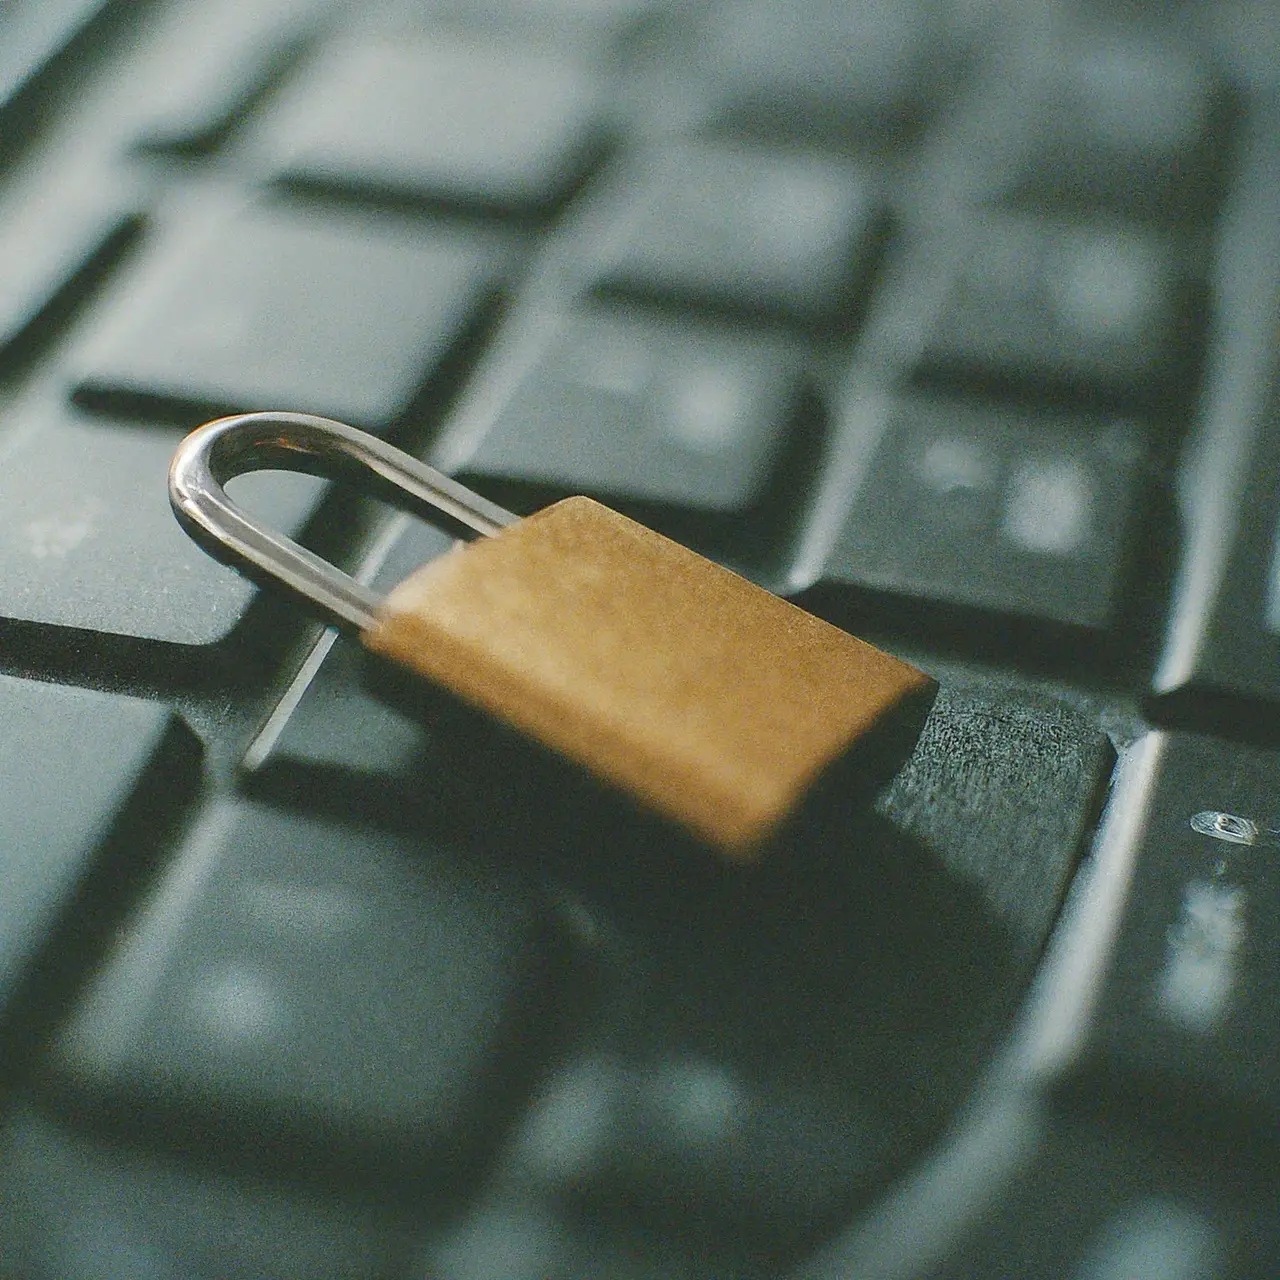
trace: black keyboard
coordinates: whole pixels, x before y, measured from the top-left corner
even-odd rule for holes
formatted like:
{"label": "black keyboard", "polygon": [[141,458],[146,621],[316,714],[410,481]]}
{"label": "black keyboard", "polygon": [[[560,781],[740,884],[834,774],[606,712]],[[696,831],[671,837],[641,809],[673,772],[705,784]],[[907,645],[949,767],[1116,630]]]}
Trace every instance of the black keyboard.
{"label": "black keyboard", "polygon": [[[1280,929],[1280,380],[1280,20],[1267,2],[1066,4],[960,0],[19,0],[0,9],[0,1276],[37,1280],[170,1277],[421,1280],[1048,1280],[1273,1280],[1280,1268],[1280,978],[1270,921]],[[185,538],[169,511],[164,474],[178,440],[206,418],[254,409],[318,412],[379,434],[523,515],[569,493],[590,493],[928,671],[942,688],[913,753],[889,783],[838,825],[815,823],[755,866],[730,868],[591,797],[547,795],[537,761],[443,703],[424,718],[369,681],[359,648],[214,563]],[[232,484],[243,505],[381,590],[451,545],[451,538],[312,477],[260,472]]]}

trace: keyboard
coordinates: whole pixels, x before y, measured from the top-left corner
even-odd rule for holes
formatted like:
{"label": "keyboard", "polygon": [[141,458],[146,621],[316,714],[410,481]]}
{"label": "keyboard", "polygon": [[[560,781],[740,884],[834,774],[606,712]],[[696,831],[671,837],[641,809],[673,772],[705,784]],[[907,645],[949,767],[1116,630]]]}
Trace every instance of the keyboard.
{"label": "keyboard", "polygon": [[[1280,928],[1280,431],[1276,430],[1280,249],[1280,21],[1265,0],[1210,4],[1039,0],[14,0],[0,11],[0,1276],[26,1280],[176,1277],[377,1280],[1273,1280],[1280,1265],[1280,978],[1272,927]],[[730,866],[591,794],[548,784],[541,762],[452,704],[412,708],[371,676],[358,646],[201,554],[169,513],[165,470],[179,439],[206,418],[259,409],[324,414],[376,433],[523,515],[567,494],[590,494],[930,673],[941,690],[906,763],[835,822],[803,822],[754,866]],[[231,483],[235,500],[381,592],[453,545],[451,537],[314,477],[262,471]]]}

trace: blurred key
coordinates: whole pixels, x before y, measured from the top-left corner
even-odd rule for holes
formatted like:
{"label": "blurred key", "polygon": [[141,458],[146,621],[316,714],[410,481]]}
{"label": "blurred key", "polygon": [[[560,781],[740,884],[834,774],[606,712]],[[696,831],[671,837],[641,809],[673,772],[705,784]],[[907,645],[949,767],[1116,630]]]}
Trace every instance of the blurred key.
{"label": "blurred key", "polygon": [[423,1268],[410,1273],[411,1280],[586,1280],[734,1280],[762,1280],[771,1273],[765,1266],[732,1264],[725,1256],[725,1249],[688,1249],[648,1226],[620,1227],[616,1224],[582,1221],[578,1215],[564,1213],[536,1198],[507,1195],[480,1202],[423,1250]]}
{"label": "blurred key", "polygon": [[1280,1064],[1272,1050],[1280,1029],[1280,968],[1273,943],[1280,920],[1280,884],[1274,856],[1280,841],[1280,754],[1184,734],[1154,735],[1141,743],[1143,769],[1131,771],[1129,786],[1112,800],[1128,843],[1116,852],[1131,869],[1122,917],[1084,1045],[1085,1064],[1099,1067],[1111,1081],[1137,1078],[1171,1090],[1176,1098],[1224,1099],[1246,1108],[1256,1103],[1280,1108]]}
{"label": "blurred key", "polygon": [[723,513],[744,512],[760,499],[802,407],[802,368],[797,347],[786,341],[647,315],[598,309],[568,317],[518,383],[463,469],[478,485],[487,480],[518,482],[556,492],[583,492]]}
{"label": "blurred key", "polygon": [[96,263],[102,262],[136,224],[136,209],[123,190],[99,173],[84,182],[60,181],[56,187],[33,188],[11,200],[0,211],[6,233],[0,241],[0,356],[5,356],[49,306]]}
{"label": "blurred key", "polygon": [[1209,216],[1221,190],[1221,165],[1230,148],[1228,101],[1201,50],[1164,35],[1156,26],[1114,25],[1109,29],[1084,29],[1068,37],[1043,64],[1048,70],[1041,81],[1040,117],[1033,128],[1033,148],[1015,187],[1023,196],[1051,205],[1134,214],[1161,222]]}
{"label": "blurred key", "polygon": [[[932,1280],[968,1280],[972,1277],[1016,1276],[1023,1280],[1262,1280],[1273,1273],[1280,1228],[1269,1188],[1250,1181],[1247,1169],[1235,1166],[1229,1146],[1196,1157],[1164,1148],[1128,1130],[1121,1133],[1086,1121],[1054,1116],[1042,1134],[1034,1155],[1018,1167],[1007,1185],[984,1200],[978,1218],[937,1264],[913,1273]],[[807,1280],[831,1280],[850,1273],[837,1265],[805,1272]]]}
{"label": "blurred key", "polygon": [[273,206],[254,208],[216,226],[181,229],[146,253],[107,301],[103,319],[80,363],[80,394],[85,400],[179,411],[191,419],[240,410],[294,409],[317,412],[376,430],[386,429],[407,410],[425,383],[438,373],[491,294],[502,253],[496,242],[386,216],[327,213]]}
{"label": "blurred key", "polygon": [[245,802],[218,808],[136,918],[59,1042],[58,1069],[66,1086],[125,1117],[149,1116],[167,1132],[184,1133],[222,1160],[255,1154],[310,1167],[318,1160],[432,1171],[448,1185],[456,1161],[472,1159],[502,1115],[492,1088],[505,1069],[532,1070],[541,1040],[532,1001],[547,978],[542,919],[520,884],[492,882],[481,869],[433,850],[423,838],[398,837]]}
{"label": "blurred key", "polygon": [[625,176],[629,193],[599,274],[603,286],[639,295],[752,312],[772,313],[806,322],[832,321],[851,305],[855,281],[866,274],[878,209],[865,173],[851,163],[829,155],[706,140],[650,153]]}
{"label": "blurred key", "polygon": [[105,7],[105,0],[43,0],[38,4],[7,5],[0,13],[0,107],[4,106],[21,91],[40,70],[59,52]]}
{"label": "blurred key", "polygon": [[[0,618],[182,645],[209,645],[224,639],[240,620],[257,591],[245,579],[210,560],[180,530],[169,508],[165,475],[182,432],[70,420],[31,431],[5,453],[0,474]],[[237,493],[245,506],[279,529],[299,533],[324,486],[316,478],[261,472],[238,483]]]}
{"label": "blurred key", "polygon": [[265,144],[289,176],[325,185],[386,192],[517,213],[542,212],[555,204],[580,180],[599,143],[594,86],[584,69],[568,58],[532,47],[436,34],[429,37],[407,33],[345,40],[330,47],[304,74],[264,124]]}
{"label": "blurred key", "polygon": [[1190,389],[1188,372],[1203,318],[1194,308],[1187,275],[1187,251],[1170,239],[1121,223],[1062,222],[1016,214],[989,212],[971,226],[940,312],[926,338],[919,366],[923,376],[984,385],[1004,385],[1037,397],[1065,397],[1088,404],[1180,406],[1178,398]]}
{"label": "blurred key", "polygon": [[1186,468],[1184,488],[1188,513],[1181,577],[1168,618],[1164,649],[1152,686],[1166,713],[1173,712],[1185,723],[1233,735],[1262,732],[1273,738],[1275,704],[1280,701],[1280,432],[1276,431],[1274,391],[1262,411],[1247,417],[1234,411],[1214,436],[1195,441],[1196,464]]}
{"label": "blurred key", "polygon": [[6,1273],[28,1280],[103,1280],[126,1277],[145,1280],[380,1280],[392,1273],[399,1227],[390,1217],[331,1193],[234,1177],[196,1164],[186,1166],[71,1131],[24,1108],[12,1116],[0,1140],[0,1249]]}
{"label": "blurred key", "polygon": [[138,139],[144,146],[184,148],[208,146],[222,136],[280,71],[322,9],[325,0],[278,0],[270,5],[247,5],[235,0],[194,0],[169,11],[158,37],[149,45],[132,87],[132,108],[138,115]]}
{"label": "blurred key", "polygon": [[[139,825],[129,826],[130,808],[145,805],[156,830],[170,802],[186,796],[181,780],[197,759],[198,744],[166,707],[129,698],[0,676],[0,709],[6,729],[0,740],[0,770],[5,780],[0,812],[0,1011],[7,1016],[9,1002],[20,992],[42,952],[56,939],[65,950],[56,960],[62,962],[93,933],[93,919],[74,917],[95,900],[85,896],[91,881],[99,897],[93,912],[100,921],[120,908],[119,892],[137,870]],[[106,852],[124,860],[107,867],[98,865]],[[6,1032],[7,1044],[14,1039],[11,1026]]]}
{"label": "blurred key", "polygon": [[912,0],[892,5],[873,0],[819,0],[799,7],[785,0],[720,0],[704,19],[698,54],[700,72],[706,76],[723,114],[733,121],[797,140],[822,137],[845,147],[902,144],[915,132],[947,77],[941,73],[936,27],[927,6]]}
{"label": "blurred key", "polygon": [[1125,570],[1127,534],[1139,500],[1144,453],[1139,432],[1125,420],[1010,409],[922,398],[899,402],[892,410],[882,437],[869,440],[869,469],[821,578],[825,587],[863,586],[924,599],[1092,628],[1104,628],[1116,617]]}

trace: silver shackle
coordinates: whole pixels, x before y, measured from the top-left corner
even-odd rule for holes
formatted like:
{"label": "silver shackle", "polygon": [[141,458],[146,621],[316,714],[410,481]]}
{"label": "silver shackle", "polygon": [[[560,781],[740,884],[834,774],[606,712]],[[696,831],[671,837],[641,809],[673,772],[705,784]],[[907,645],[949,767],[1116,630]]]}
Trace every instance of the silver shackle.
{"label": "silver shackle", "polygon": [[258,470],[288,470],[349,482],[360,490],[427,520],[442,513],[481,535],[490,536],[519,518],[449,477],[374,436],[333,420],[303,413],[260,412],[221,418],[199,427],[182,441],[171,463],[169,474],[170,503],[181,526],[204,550],[260,584],[287,592],[328,623],[363,632],[378,619],[380,597],[328,562],[244,512],[226,494],[223,486],[235,476]]}

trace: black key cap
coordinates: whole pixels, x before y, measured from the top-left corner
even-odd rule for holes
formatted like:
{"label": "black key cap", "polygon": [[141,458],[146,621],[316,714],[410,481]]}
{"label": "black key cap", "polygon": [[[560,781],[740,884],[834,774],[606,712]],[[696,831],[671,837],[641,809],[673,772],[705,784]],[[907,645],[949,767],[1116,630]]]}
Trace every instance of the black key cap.
{"label": "black key cap", "polygon": [[[239,621],[256,591],[245,579],[211,561],[180,530],[168,506],[166,471],[182,432],[67,421],[32,431],[10,450],[0,474],[0,618],[185,645],[209,645],[224,639]],[[240,502],[274,526],[296,535],[313,508],[323,487],[318,479],[261,472],[235,483]]]}
{"label": "black key cap", "polygon": [[564,57],[533,47],[465,39],[440,32],[427,36],[399,33],[338,42],[309,69],[264,126],[266,147],[281,161],[288,176],[322,184],[375,190],[517,213],[541,212],[555,204],[579,181],[597,146],[595,87],[584,69]]}
{"label": "black key cap", "polygon": [[452,1160],[480,1149],[503,1113],[490,1091],[512,1051],[522,1069],[531,1070],[539,1047],[538,1025],[526,1005],[545,977],[540,917],[518,883],[496,884],[476,868],[435,853],[418,838],[395,837],[245,802],[220,807],[173,867],[83,1001],[61,1040],[56,1064],[65,1085],[97,1103],[188,1135],[224,1160],[259,1152],[265,1161],[329,1162],[431,1171],[447,1181],[456,1174]]}
{"label": "black key cap", "polygon": [[[158,830],[169,807],[186,793],[181,781],[194,763],[198,749],[192,736],[164,707],[139,700],[0,676],[0,775],[4,780],[0,811],[0,1010],[4,1010],[30,977],[33,964],[54,937],[73,952],[95,928],[91,918],[72,919],[68,914],[85,908],[90,880],[101,897],[97,914],[104,917],[119,906],[120,888],[137,869],[138,848],[118,847],[121,839],[141,843],[139,805]],[[107,850],[118,860],[104,870],[100,863]]]}
{"label": "black key cap", "polygon": [[1137,227],[1114,223],[1062,222],[1019,214],[990,212],[972,224],[943,305],[926,338],[920,361],[922,374],[984,385],[1009,385],[1038,397],[1047,395],[1126,406],[1156,405],[1175,407],[1190,385],[1187,374],[1201,317],[1194,314],[1186,272],[1187,250],[1172,240]]}
{"label": "black key cap", "polygon": [[1164,221],[1209,215],[1221,190],[1220,169],[1230,150],[1229,103],[1201,50],[1149,28],[1115,26],[1083,31],[1063,41],[1036,80],[1042,97],[1030,155],[1015,185],[1024,196],[1076,208],[1106,209]]}
{"label": "black key cap", "polygon": [[866,273],[878,208],[866,174],[850,162],[833,156],[723,141],[703,141],[652,152],[623,177],[628,194],[599,274],[605,287],[645,296],[774,314],[806,322],[831,321],[850,306],[855,281]]}
{"label": "black key cap", "polygon": [[949,78],[942,72],[946,62],[936,44],[936,29],[917,5],[887,5],[868,0],[818,0],[799,8],[785,0],[722,0],[709,13],[698,50],[700,69],[709,74],[721,111],[733,121],[798,139],[828,138],[839,145],[880,145],[906,141],[917,128]]}
{"label": "black key cap", "polygon": [[404,413],[474,320],[494,286],[497,242],[388,217],[323,214],[284,206],[251,209],[213,228],[188,227],[154,248],[117,290],[81,364],[80,395],[91,401],[193,408],[194,414],[288,408],[313,411],[377,430],[386,428]]}
{"label": "black key cap", "polygon": [[213,144],[235,123],[284,65],[325,0],[289,0],[269,6],[197,0],[166,13],[160,35],[146,48],[145,59],[134,73],[130,107],[137,113],[139,142],[148,147],[196,148]]}
{"label": "black key cap", "polygon": [[1165,709],[1189,723],[1229,733],[1260,732],[1274,736],[1274,706],[1280,699],[1280,453],[1274,398],[1255,418],[1242,418],[1236,405],[1230,404],[1227,431],[1197,440],[1185,485],[1190,511],[1179,586],[1174,595],[1162,657],[1152,684]]}
{"label": "black key cap", "polygon": [[234,1178],[198,1165],[183,1167],[94,1138],[78,1135],[25,1109],[13,1116],[0,1140],[0,1249],[6,1273],[30,1280],[103,1280],[107,1276],[184,1277],[188,1280],[377,1280],[393,1273],[398,1231],[391,1218],[322,1191]]}
{"label": "black key cap", "polygon": [[773,1273],[764,1268],[735,1266],[726,1259],[723,1249],[690,1250],[652,1229],[580,1221],[576,1216],[560,1213],[533,1197],[507,1195],[482,1201],[423,1251],[423,1269],[412,1272],[413,1280],[586,1280],[738,1280],[762,1280]]}
{"label": "black key cap", "polygon": [[5,355],[54,300],[81,274],[123,240],[125,233],[136,224],[135,211],[125,193],[98,174],[84,183],[62,180],[54,191],[37,188],[6,202],[0,213],[6,234],[0,242],[0,357]]}
{"label": "black key cap", "polygon": [[873,452],[864,482],[822,575],[827,589],[858,585],[937,601],[1093,628],[1106,628],[1115,618],[1125,567],[1126,534],[1138,497],[1143,451],[1133,424],[1117,420],[920,399],[901,402],[892,410],[882,438],[867,441]]}
{"label": "black key cap", "polygon": [[[911,1274],[935,1280],[969,1280],[973,1277],[1018,1277],[1027,1280],[1263,1280],[1274,1273],[1280,1230],[1270,1187],[1260,1180],[1251,1184],[1227,1147],[1197,1158],[1158,1148],[1131,1132],[1056,1117],[1045,1124],[1032,1156],[1006,1172],[1008,1184],[984,1197],[980,1216],[942,1262]],[[805,1272],[806,1280],[830,1280],[853,1273],[836,1265]]]}
{"label": "black key cap", "polygon": [[1280,755],[1189,735],[1152,735],[1139,745],[1138,765],[1126,772],[1131,784],[1111,801],[1125,842],[1110,857],[1130,870],[1123,914],[1085,1045],[1085,1060],[1114,1073],[1161,1081],[1179,1096],[1218,1097],[1246,1106],[1256,1102],[1280,1109],[1280,1066],[1273,1051],[1280,1014],[1280,973],[1271,939],[1280,925],[1274,850],[1280,840]]}
{"label": "black key cap", "polygon": [[0,13],[0,108],[6,104],[105,7],[105,0],[49,0],[39,4],[7,5]]}
{"label": "black key cap", "polygon": [[800,353],[795,343],[637,313],[591,310],[565,319],[520,381],[462,469],[482,487],[486,480],[522,482],[558,493],[583,492],[725,513],[746,511],[758,502],[803,408]]}

